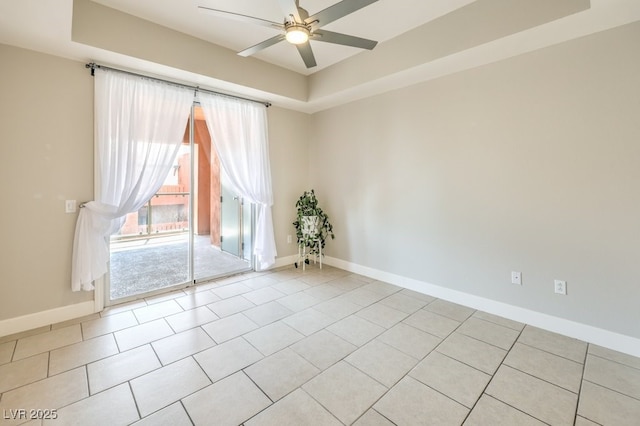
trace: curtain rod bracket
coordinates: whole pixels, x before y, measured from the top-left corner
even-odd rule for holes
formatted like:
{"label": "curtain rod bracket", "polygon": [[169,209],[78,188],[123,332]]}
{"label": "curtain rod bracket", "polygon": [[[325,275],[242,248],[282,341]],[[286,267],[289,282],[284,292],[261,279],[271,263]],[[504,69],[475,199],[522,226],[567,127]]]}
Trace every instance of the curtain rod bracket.
{"label": "curtain rod bracket", "polygon": [[95,76],[95,70],[96,64],[92,62],[90,63],[85,64],[85,68],[90,68],[91,70],[91,76]]}

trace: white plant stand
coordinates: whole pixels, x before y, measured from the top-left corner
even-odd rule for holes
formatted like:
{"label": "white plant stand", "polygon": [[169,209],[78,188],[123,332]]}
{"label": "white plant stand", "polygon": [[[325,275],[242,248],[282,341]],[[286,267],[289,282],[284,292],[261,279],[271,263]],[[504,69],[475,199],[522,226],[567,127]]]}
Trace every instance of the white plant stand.
{"label": "white plant stand", "polygon": [[[302,216],[302,225],[301,229],[304,240],[311,240],[317,242],[318,250],[314,257],[314,265],[319,261],[319,266],[322,270],[322,247],[320,238],[318,234],[318,226],[319,218],[316,216]],[[303,243],[298,244],[298,258],[296,265],[301,262],[303,271],[306,269],[306,259],[307,255],[306,250],[307,246]]]}

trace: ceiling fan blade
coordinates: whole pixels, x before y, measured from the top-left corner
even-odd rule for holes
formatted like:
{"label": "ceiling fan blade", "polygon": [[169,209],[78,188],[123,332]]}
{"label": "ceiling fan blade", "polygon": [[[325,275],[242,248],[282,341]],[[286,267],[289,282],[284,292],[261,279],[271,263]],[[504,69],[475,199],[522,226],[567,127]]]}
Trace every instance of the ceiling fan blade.
{"label": "ceiling fan blade", "polygon": [[294,0],[279,0],[279,3],[282,10],[286,17],[293,16],[296,22],[302,22],[302,19],[298,10],[298,1]]}
{"label": "ceiling fan blade", "polygon": [[272,28],[281,29],[285,29],[283,24],[254,17],[221,10],[214,9],[203,6],[198,6],[199,11],[212,15],[228,19],[232,19],[246,23],[255,24]]}
{"label": "ceiling fan blade", "polygon": [[244,57],[250,56],[256,53],[281,41],[285,40],[285,35],[281,34],[274,37],[268,39],[264,41],[246,49],[237,54]]}
{"label": "ceiling fan blade", "polygon": [[314,37],[312,40],[331,43],[371,50],[376,46],[378,42],[371,40],[353,36],[324,30],[318,30],[313,33]]}
{"label": "ceiling fan blade", "polygon": [[296,45],[297,48],[307,68],[311,68],[317,65],[310,43],[306,41],[306,43]]}
{"label": "ceiling fan blade", "polygon": [[343,0],[311,16],[307,20],[306,18],[304,23],[311,24],[315,21],[318,21],[317,25],[322,26],[339,19],[362,8],[374,3],[379,0]]}

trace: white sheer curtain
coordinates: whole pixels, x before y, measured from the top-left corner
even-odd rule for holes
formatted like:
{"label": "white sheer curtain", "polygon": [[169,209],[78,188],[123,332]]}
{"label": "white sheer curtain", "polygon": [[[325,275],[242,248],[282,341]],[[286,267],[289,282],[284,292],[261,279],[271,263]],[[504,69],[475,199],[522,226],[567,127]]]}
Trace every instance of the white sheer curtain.
{"label": "white sheer curtain", "polygon": [[222,169],[233,190],[245,199],[257,205],[257,212],[254,249],[258,269],[265,269],[274,264],[277,253],[275,243],[271,207],[273,203],[269,154],[266,107],[258,103],[206,93],[198,93],[199,99],[213,144],[218,152]]}
{"label": "white sheer curtain", "polygon": [[99,198],[86,204],[80,211],[75,233],[72,262],[72,291],[93,290],[93,281],[106,274],[109,257],[108,237],[122,226],[126,214],[139,210],[161,186],[171,167],[181,144],[193,101],[193,92],[187,89],[120,72],[98,69],[95,75],[95,123],[97,183]]}

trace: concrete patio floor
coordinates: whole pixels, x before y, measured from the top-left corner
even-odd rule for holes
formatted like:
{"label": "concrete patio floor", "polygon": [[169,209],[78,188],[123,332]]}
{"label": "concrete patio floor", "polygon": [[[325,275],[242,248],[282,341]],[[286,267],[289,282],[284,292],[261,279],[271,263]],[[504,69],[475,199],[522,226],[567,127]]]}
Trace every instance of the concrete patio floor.
{"label": "concrete patio floor", "polygon": [[[129,240],[115,241],[111,243],[110,274],[110,300],[125,298],[189,282],[188,233],[167,236]],[[210,243],[208,235],[197,235],[194,240],[194,280],[200,280],[228,275],[251,269],[249,262],[222,251]]]}

